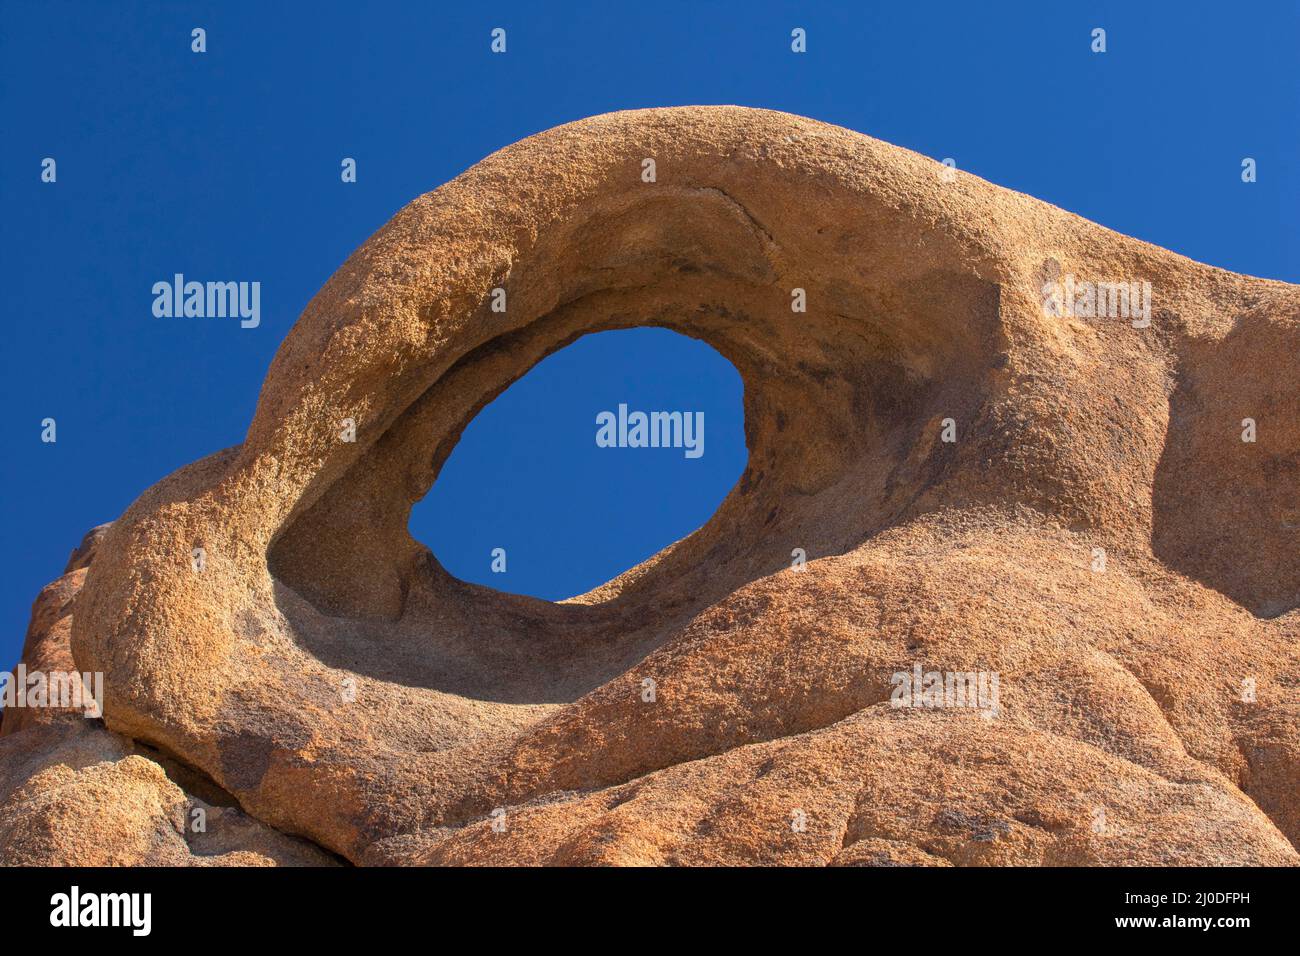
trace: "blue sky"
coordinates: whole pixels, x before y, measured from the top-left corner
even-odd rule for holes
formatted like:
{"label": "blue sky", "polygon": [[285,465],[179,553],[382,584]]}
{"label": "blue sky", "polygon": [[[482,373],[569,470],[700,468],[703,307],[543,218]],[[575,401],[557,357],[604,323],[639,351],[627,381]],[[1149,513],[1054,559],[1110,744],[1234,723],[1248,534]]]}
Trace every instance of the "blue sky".
{"label": "blue sky", "polygon": [[[408,200],[450,179],[496,148],[568,120],[622,108],[723,102],[780,109],[846,126],[918,151],[1202,261],[1257,275],[1300,282],[1300,66],[1300,4],[1164,3],[697,3],[466,4],[462,13],[431,3],[15,3],[0,8],[0,269],[8,304],[4,358],[4,542],[0,557],[0,665],[16,660],[32,600],[89,527],[115,517],[147,486],[181,465],[242,439],[270,358],[309,298],[358,245]],[[730,366],[703,346],[660,332],[625,332],[583,341],[539,367],[473,424],[413,527],[453,571],[501,588],[555,597],[599,583],[705,520],[743,465],[738,383]],[[567,453],[565,442],[590,442],[594,423],[569,424],[627,396],[663,407],[708,409],[708,449],[702,464],[657,456],[600,460]],[[150,286],[174,275],[262,282],[262,325],[245,331],[230,321],[155,319]],[[515,545],[506,580],[493,580],[481,549],[507,534]],[[340,183],[341,158],[358,159],[358,182]],[[489,32],[507,29],[508,53],[491,55]],[[807,29],[808,53],[790,53],[790,30]],[[209,52],[190,52],[190,30],[205,27]],[[1241,183],[1240,161],[1257,159],[1258,183]],[[1092,28],[1107,29],[1107,53],[1090,52]],[[42,158],[57,159],[57,183],[40,182]],[[43,418],[57,419],[58,443],[40,442]],[[550,449],[524,443],[540,433],[558,436]]]}

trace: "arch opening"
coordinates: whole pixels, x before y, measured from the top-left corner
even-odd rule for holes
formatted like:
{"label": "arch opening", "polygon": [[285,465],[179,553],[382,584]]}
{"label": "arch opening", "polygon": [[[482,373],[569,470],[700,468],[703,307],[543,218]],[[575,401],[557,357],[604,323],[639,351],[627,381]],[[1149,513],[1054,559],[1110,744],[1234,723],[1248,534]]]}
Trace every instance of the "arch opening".
{"label": "arch opening", "polygon": [[641,327],[588,334],[542,360],[479,411],[459,436],[427,495],[413,506],[408,524],[412,538],[427,546],[444,569],[459,580],[555,602],[592,592],[708,523],[746,467],[742,381],[735,367],[708,344],[666,329]]}
{"label": "arch opening", "polygon": [[[577,699],[681,632],[701,610],[748,582],[789,568],[795,548],[812,560],[843,553],[906,516],[946,502],[931,491],[958,469],[956,446],[939,444],[938,423],[945,417],[972,422],[988,395],[988,370],[997,361],[999,293],[995,283],[918,259],[887,282],[840,261],[886,254],[890,225],[868,215],[844,245],[808,216],[751,210],[717,189],[668,189],[605,201],[540,238],[528,256],[516,259],[492,281],[508,288],[509,312],[492,313],[488,293],[458,304],[446,327],[445,363],[389,370],[389,401],[373,408],[346,467],[322,470],[269,545],[267,564],[275,585],[275,606],[293,640],[321,662],[391,683],[508,703],[557,703]],[[717,351],[743,379],[744,471],[702,528],[671,544],[672,532],[643,547],[666,546],[624,574],[560,604],[532,596],[510,578],[518,565],[508,543],[482,541],[468,552],[483,579],[435,556],[451,554],[409,517],[430,491],[466,431],[489,404],[541,363],[583,340],[641,329],[646,335],[680,333]],[[614,565],[542,596],[566,597],[641,557],[628,553]],[[780,222],[799,232],[789,246],[776,243],[763,222]],[[586,437],[595,445],[595,411],[617,411],[617,396],[589,413]],[[788,250],[804,245],[816,250],[806,265],[790,266]],[[506,547],[504,574],[491,571],[491,547]],[[716,446],[706,413],[706,461]],[[628,448],[614,457],[653,452]]]}

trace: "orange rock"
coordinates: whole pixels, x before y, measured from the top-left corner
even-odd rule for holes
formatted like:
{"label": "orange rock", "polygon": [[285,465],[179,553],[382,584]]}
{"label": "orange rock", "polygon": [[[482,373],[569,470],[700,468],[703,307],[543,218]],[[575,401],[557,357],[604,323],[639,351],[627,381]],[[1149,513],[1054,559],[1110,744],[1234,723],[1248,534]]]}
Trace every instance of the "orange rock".
{"label": "orange rock", "polygon": [[[351,257],[309,305],[275,357],[245,442],[185,467],[148,490],[105,532],[71,619],[71,648],[80,669],[104,671],[106,727],[197,772],[267,826],[306,837],[356,863],[849,864],[1296,864],[1299,834],[1300,509],[1300,288],[1213,269],[857,133],[785,114],[729,106],[611,113],[513,144],[401,211]],[[586,332],[661,325],[711,342],[743,376],[749,466],[706,526],[596,591],[556,605],[455,581],[407,531],[407,519],[474,413],[542,358]],[[938,706],[894,707],[898,676],[919,669]],[[954,675],[997,675],[996,700],[956,704]],[[58,782],[0,767],[32,800]],[[137,787],[144,769],[133,764],[103,786]],[[506,290],[507,312],[493,312],[494,289]]]}

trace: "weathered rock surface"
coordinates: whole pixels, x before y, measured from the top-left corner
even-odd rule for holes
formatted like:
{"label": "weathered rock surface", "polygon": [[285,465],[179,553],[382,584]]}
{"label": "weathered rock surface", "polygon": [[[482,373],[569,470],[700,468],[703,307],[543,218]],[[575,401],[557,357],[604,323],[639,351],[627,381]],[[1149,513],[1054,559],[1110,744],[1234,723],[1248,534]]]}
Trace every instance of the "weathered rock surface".
{"label": "weathered rock surface", "polygon": [[[105,729],[73,716],[17,728],[0,740],[0,861],[191,862],[202,856],[172,825],[190,797],[164,774],[164,761],[240,804],[240,829],[203,860],[311,862],[307,839],[356,863],[1235,864],[1300,863],[1300,287],[1215,270],[854,132],[780,113],[712,106],[618,113],[570,124],[510,146],[405,208],[353,255],[310,304],[274,359],[245,442],[167,476],[104,532],[70,613],[66,585],[36,610],[42,634],[66,620],[77,668],[105,673]],[[407,517],[476,411],[543,357],[589,331],[659,325],[711,342],[743,375],[749,464],[737,486],[706,526],[600,589],[558,605],[457,582],[407,533]],[[1044,285],[1076,282],[1150,282],[1152,321],[1047,315]],[[996,672],[997,709],[891,707],[894,673]],[[507,313],[489,308],[496,287],[507,290]],[[792,312],[792,289],[806,290],[807,313]]]}
{"label": "weathered rock surface", "polygon": [[[234,798],[192,769],[104,728],[100,720],[87,719],[81,707],[25,706],[6,709],[0,722],[0,860],[6,865],[109,865],[195,866],[335,865],[337,858],[308,842],[282,834],[241,812]],[[35,602],[22,660],[29,672],[71,672],[76,669],[68,643],[72,610],[106,525],[91,531],[71,556],[64,576],[43,589]]]}

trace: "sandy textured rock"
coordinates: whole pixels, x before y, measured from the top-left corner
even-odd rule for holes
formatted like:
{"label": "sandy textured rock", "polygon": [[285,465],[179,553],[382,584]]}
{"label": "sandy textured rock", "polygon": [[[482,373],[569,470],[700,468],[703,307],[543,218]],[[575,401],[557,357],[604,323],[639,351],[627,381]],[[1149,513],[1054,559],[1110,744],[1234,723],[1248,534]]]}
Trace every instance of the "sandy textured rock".
{"label": "sandy textured rock", "polygon": [[[109,526],[105,524],[92,529],[72,553],[61,577],[45,587],[34,602],[20,660],[29,671],[38,671],[47,675],[53,672],[68,674],[78,672],[69,646],[74,599],[81,589],[99,543]],[[35,724],[51,722],[68,713],[83,714],[85,707],[13,706],[0,711],[0,738]],[[20,676],[15,668],[14,681]]]}
{"label": "sandy textured rock", "polygon": [[[80,707],[28,706],[5,709],[0,722],[0,864],[14,866],[86,865],[213,866],[333,866],[339,858],[309,842],[280,833],[242,812],[235,799],[193,768],[105,729],[101,720],[88,719]],[[34,606],[22,660],[29,672],[72,671],[75,667],[68,641],[75,603],[106,526],[93,529],[71,556],[64,576],[43,589]]]}
{"label": "sandy textured rock", "polygon": [[243,813],[227,796],[210,786],[199,785],[221,803],[213,804],[181,788],[165,769],[172,762],[144,752],[130,741],[85,721],[39,725],[0,741],[0,761],[6,768],[0,787],[0,861],[9,866],[50,866],[70,864],[89,866],[331,866],[337,858],[306,841],[281,834]]}
{"label": "sandy textured rock", "polygon": [[[354,254],[309,305],[272,362],[245,442],[186,467],[153,486],[103,534],[70,625],[77,665],[105,672],[106,727],[199,771],[270,828],[303,835],[357,863],[1296,864],[1300,828],[1300,561],[1300,288],[1206,267],[866,136],[783,113],[715,107],[616,113],[561,127],[506,148],[404,209]],[[749,464],[737,485],[706,526],[603,587],[559,605],[457,582],[407,532],[408,517],[474,413],[543,357],[588,332],[650,324],[709,341],[743,376]],[[998,712],[890,707],[893,674],[922,670],[998,673]],[[1065,280],[1151,283],[1151,323],[1047,315],[1043,286]],[[139,788],[143,769],[115,761],[112,787]],[[505,315],[489,308],[495,287],[509,296]],[[793,289],[806,290],[807,313],[791,311]],[[29,779],[30,801],[58,782]],[[1241,441],[1243,418],[1257,422],[1257,441]],[[656,182],[642,181],[643,159],[655,159]]]}

